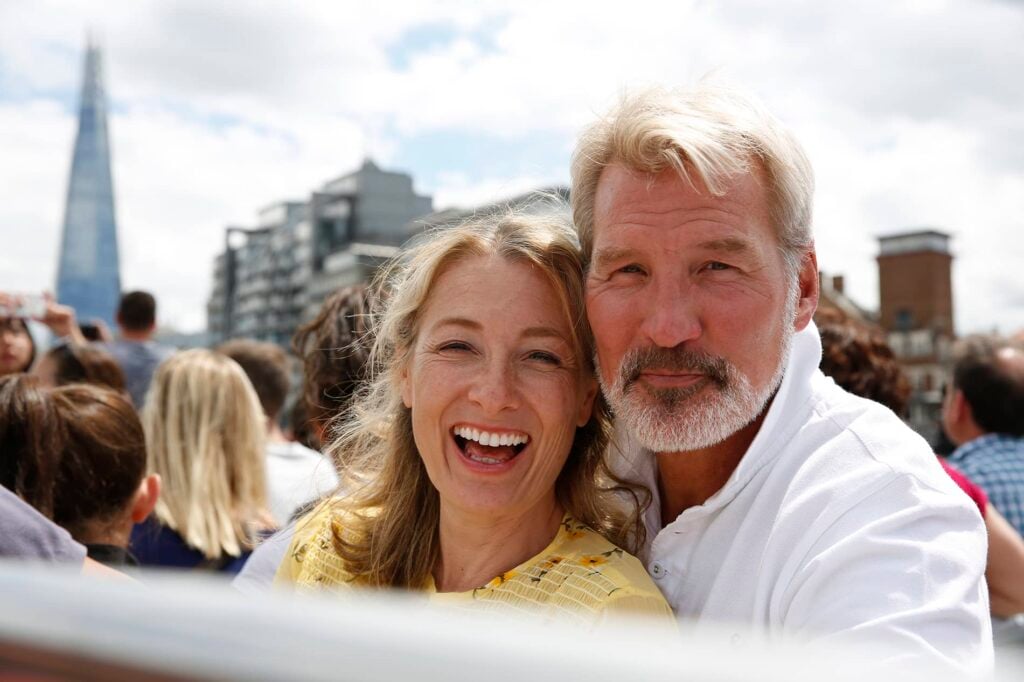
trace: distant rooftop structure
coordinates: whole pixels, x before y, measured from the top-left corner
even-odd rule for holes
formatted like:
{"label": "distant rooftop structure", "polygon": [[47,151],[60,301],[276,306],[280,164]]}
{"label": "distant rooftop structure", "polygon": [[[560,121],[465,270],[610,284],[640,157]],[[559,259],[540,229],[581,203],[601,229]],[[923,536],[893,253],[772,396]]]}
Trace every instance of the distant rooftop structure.
{"label": "distant rooftop structure", "polygon": [[86,48],[77,133],[75,141],[66,201],[56,287],[58,302],[74,307],[81,321],[100,319],[112,328],[120,294],[119,254],[106,112],[107,105],[103,81],[101,52],[90,40]]}
{"label": "distant rooftop structure", "polygon": [[932,229],[922,229],[898,234],[879,237],[880,250],[879,255],[884,256],[923,252],[933,252],[945,254],[949,254],[949,243],[951,235],[944,232]]}

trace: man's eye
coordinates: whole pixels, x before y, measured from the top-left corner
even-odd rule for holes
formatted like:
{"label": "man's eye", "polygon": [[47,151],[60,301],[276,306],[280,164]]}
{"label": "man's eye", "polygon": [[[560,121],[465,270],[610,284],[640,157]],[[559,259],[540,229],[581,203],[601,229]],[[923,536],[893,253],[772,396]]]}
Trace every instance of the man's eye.
{"label": "man's eye", "polygon": [[705,264],[705,269],[711,271],[722,271],[727,270],[732,268],[729,265],[718,261],[713,261]]}
{"label": "man's eye", "polygon": [[643,274],[643,269],[640,265],[636,264],[630,264],[620,268],[615,271],[615,273],[632,274]]}

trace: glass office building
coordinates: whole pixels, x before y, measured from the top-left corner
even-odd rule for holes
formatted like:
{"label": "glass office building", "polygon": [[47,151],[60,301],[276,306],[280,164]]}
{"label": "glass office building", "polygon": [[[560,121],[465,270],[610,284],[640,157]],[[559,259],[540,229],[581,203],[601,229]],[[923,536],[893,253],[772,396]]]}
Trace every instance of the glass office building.
{"label": "glass office building", "polygon": [[75,307],[80,322],[101,319],[113,328],[114,317],[120,294],[119,257],[106,115],[107,107],[103,84],[101,57],[98,47],[91,44],[87,46],[79,114],[79,125],[74,147],[64,219],[56,289],[58,302]]}

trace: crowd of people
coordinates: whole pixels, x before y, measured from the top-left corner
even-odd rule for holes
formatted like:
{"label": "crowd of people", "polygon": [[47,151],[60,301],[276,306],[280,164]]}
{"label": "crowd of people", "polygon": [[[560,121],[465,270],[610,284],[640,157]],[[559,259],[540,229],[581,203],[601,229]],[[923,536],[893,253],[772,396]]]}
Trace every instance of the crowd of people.
{"label": "crowd of people", "polygon": [[631,95],[582,133],[573,161],[572,221],[559,211],[511,210],[478,216],[426,234],[380,270],[374,284],[338,291],[295,336],[290,353],[273,344],[239,339],[212,349],[173,351],[155,343],[156,301],[143,291],[125,294],[117,311],[118,339],[87,339],[70,308],[52,300],[35,316],[59,341],[44,353],[37,348],[16,296],[0,293],[0,401],[0,549],[7,555],[80,563],[88,573],[151,566],[227,573],[239,591],[254,595],[275,586],[307,592],[392,588],[426,593],[431,601],[471,610],[524,613],[592,629],[629,615],[672,629],[678,617],[698,626],[732,623],[827,641],[870,641],[884,660],[934,663],[976,675],[992,668],[992,622],[1024,611],[1024,350],[1012,340],[970,338],[963,343],[948,385],[942,420],[957,450],[944,462],[903,421],[909,385],[879,331],[846,322],[814,323],[819,278],[811,228],[813,173],[796,139],[770,114],[744,94],[706,85],[687,91],[654,89]]}

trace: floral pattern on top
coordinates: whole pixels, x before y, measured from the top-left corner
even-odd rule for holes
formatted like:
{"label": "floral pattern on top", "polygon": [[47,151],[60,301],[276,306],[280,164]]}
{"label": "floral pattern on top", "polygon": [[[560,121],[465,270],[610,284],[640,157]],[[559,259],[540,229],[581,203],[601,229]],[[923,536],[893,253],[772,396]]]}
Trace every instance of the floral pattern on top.
{"label": "floral pattern on top", "polygon": [[[609,613],[647,614],[674,623],[670,608],[638,559],[612,544],[591,528],[567,516],[563,520],[550,544],[539,554],[495,577],[482,586],[466,592],[438,593],[431,578],[423,588],[432,602],[469,610],[538,614],[545,620],[566,622],[592,628],[603,622]],[[291,548],[278,572],[277,581],[293,583],[301,590],[354,589],[357,583],[345,568],[333,545],[333,525],[340,521],[327,506],[306,516],[303,534],[297,532]]]}

